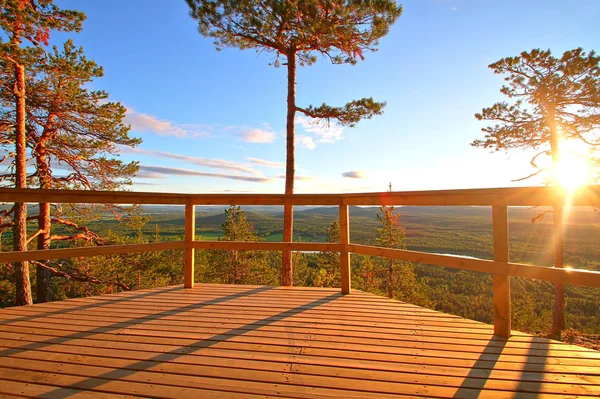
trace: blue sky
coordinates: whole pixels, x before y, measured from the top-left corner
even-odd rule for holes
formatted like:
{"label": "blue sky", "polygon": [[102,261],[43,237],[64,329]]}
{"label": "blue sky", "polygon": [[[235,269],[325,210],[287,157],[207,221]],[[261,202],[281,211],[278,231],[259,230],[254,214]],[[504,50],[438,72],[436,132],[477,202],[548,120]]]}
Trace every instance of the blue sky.
{"label": "blue sky", "polygon": [[[313,66],[299,69],[297,81],[297,105],[328,103],[339,106],[353,99],[372,96],[379,101],[387,101],[384,115],[360,123],[354,128],[317,128],[300,119],[297,124],[296,192],[385,191],[391,181],[395,190],[441,189],[535,185],[540,181],[515,183],[510,180],[529,174],[528,155],[519,151],[503,154],[470,147],[470,142],[482,136],[480,123],[473,114],[503,98],[499,92],[503,80],[486,67],[492,62],[534,48],[551,49],[554,55],[579,46],[589,51],[600,43],[600,0],[549,1],[429,0],[405,0],[403,14],[380,44],[378,52],[366,54],[366,60],[356,65],[332,65],[322,58]],[[132,189],[139,191],[198,192],[283,192],[285,155],[286,69],[270,67],[271,56],[232,48],[217,53],[211,40],[200,36],[183,0],[104,0],[100,1],[56,0],[62,8],[78,8],[88,16],[79,34],[53,34],[54,43],[72,37],[77,45],[83,46],[88,57],[104,67],[105,77],[96,81],[93,87],[109,91],[111,100],[126,104],[133,135],[144,139],[138,150],[121,153],[124,160],[138,160],[143,168]]]}

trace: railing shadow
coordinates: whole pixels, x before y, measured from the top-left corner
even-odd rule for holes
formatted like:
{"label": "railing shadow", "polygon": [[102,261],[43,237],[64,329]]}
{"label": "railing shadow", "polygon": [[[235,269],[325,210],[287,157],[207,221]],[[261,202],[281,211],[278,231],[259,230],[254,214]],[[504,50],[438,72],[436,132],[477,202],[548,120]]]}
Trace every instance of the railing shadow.
{"label": "railing shadow", "polygon": [[[172,361],[180,357],[185,356],[229,339],[260,328],[288,317],[293,316],[340,298],[341,294],[336,293],[298,306],[259,320],[195,342],[144,360],[134,362],[127,366],[95,376],[65,387],[58,388],[45,394],[54,399],[67,398],[73,394],[73,389],[79,389],[90,390],[115,380],[123,379],[138,372],[149,369],[161,363]],[[188,306],[181,308],[181,312],[218,303],[264,291],[273,287],[262,287],[239,294],[227,296],[210,301],[204,302],[199,306]]]}
{"label": "railing shadow", "polygon": [[454,395],[454,398],[473,399],[478,398],[487,382],[489,377],[493,371],[496,364],[501,356],[504,349],[508,341],[504,339],[499,346],[496,339],[493,346],[491,341],[489,342],[481,353],[477,361],[471,367],[469,374],[465,377],[461,385]]}
{"label": "railing shadow", "polygon": [[[0,357],[12,355],[38,349],[55,344],[65,343],[71,340],[85,338],[96,334],[103,333],[112,330],[118,330],[122,329],[124,323],[133,323],[146,321],[147,315],[142,316],[91,329],[86,331],[80,331],[64,336],[52,338],[41,342],[37,342],[28,344],[14,348],[0,350]],[[158,319],[170,315],[178,314],[195,309],[199,309],[216,304],[262,292],[274,288],[267,286],[219,297],[214,299],[181,307],[174,309],[170,309],[157,313],[153,314],[153,318]],[[133,299],[151,296],[152,293],[145,293],[134,297],[129,296],[122,300],[115,301],[111,301],[107,304],[113,304],[117,302],[121,302],[128,301]],[[183,287],[175,287],[166,291],[153,292],[154,295],[172,291],[183,290]],[[79,307],[79,310],[105,305],[108,303],[104,302],[100,305],[92,304],[88,306]],[[58,314],[60,311],[44,314]],[[44,316],[31,316],[35,318]],[[73,311],[73,307],[68,310]],[[10,321],[15,321],[18,319],[14,319]],[[25,317],[19,319],[25,319]]]}
{"label": "railing shadow", "polygon": [[[550,340],[546,339],[533,337],[533,339],[524,360],[520,376],[513,380],[518,381],[518,386],[513,390],[515,397],[521,396],[534,399],[542,395],[541,391],[545,368],[545,362],[539,361],[534,363],[530,360],[548,355]],[[480,396],[506,346],[509,340],[504,340],[500,346],[491,347],[491,342],[486,346],[457,391],[454,396],[455,398],[470,399],[475,399]],[[535,373],[536,377],[533,379],[529,373]],[[501,348],[498,353],[498,348]]]}
{"label": "railing shadow", "polygon": [[0,320],[0,326],[9,325],[16,322],[29,321],[56,315],[67,314],[72,312],[98,308],[110,304],[120,303],[166,293],[184,290],[183,286],[175,286],[157,291],[151,291],[128,296],[119,296],[116,300],[108,301],[99,301],[94,303],[73,307],[46,312],[37,315],[27,316],[23,316],[16,318],[12,318],[8,320]]}

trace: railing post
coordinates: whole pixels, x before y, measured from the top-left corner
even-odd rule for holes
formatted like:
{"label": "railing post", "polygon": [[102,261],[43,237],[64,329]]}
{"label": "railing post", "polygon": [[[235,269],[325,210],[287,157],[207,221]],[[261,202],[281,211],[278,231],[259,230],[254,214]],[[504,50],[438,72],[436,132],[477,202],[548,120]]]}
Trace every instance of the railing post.
{"label": "railing post", "polygon": [[341,286],[341,290],[342,294],[350,294],[351,290],[351,269],[350,254],[347,248],[350,242],[349,223],[349,207],[346,205],[339,205],[339,217],[340,243],[342,247],[340,253],[340,264]]}
{"label": "railing post", "polygon": [[194,264],[195,258],[194,253],[193,242],[195,238],[195,205],[189,202],[185,207],[185,243],[184,266],[184,288],[194,288]]}
{"label": "railing post", "polygon": [[[494,334],[500,336],[508,338],[511,333],[511,305],[510,282],[510,276],[504,273],[495,273],[493,276],[493,293],[494,315]],[[493,252],[495,261],[504,262],[509,262],[508,214],[508,210],[507,206],[501,205],[494,205],[492,209],[493,233]]]}

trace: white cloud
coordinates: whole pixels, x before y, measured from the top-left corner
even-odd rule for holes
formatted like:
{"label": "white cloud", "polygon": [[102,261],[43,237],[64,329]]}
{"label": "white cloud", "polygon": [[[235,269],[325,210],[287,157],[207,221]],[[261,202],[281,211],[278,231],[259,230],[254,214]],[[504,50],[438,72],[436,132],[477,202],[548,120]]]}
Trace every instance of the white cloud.
{"label": "white cloud", "polygon": [[300,125],[305,131],[314,134],[320,143],[334,142],[341,139],[343,134],[343,127],[338,124],[334,121],[329,122],[322,120],[310,119],[300,115],[296,117],[296,124]]}
{"label": "white cloud", "polygon": [[262,175],[262,173],[246,165],[226,160],[206,158],[189,156],[160,151],[137,148],[125,147],[124,146],[120,148],[122,152],[148,155],[156,157],[172,159],[191,164],[216,169],[238,172],[255,174],[256,175]]}
{"label": "white cloud", "polygon": [[252,157],[245,157],[245,159],[251,162],[251,163],[271,168],[285,168],[285,163],[283,162],[270,161]]}
{"label": "white cloud", "polygon": [[244,142],[257,143],[270,143],[276,140],[276,134],[269,130],[255,128],[251,129],[244,130],[240,133]]}
{"label": "white cloud", "polygon": [[208,133],[199,130],[192,125],[179,125],[169,121],[160,119],[154,116],[137,112],[131,108],[127,108],[127,113],[125,119],[125,123],[130,124],[133,131],[144,133],[153,133],[161,136],[188,137],[204,137],[208,135]]}
{"label": "white cloud", "polygon": [[300,147],[304,147],[308,148],[312,150],[312,149],[316,148],[316,144],[314,142],[312,137],[307,136],[297,135],[296,138],[296,145]]}
{"label": "white cloud", "polygon": [[180,168],[146,165],[140,165],[140,171],[144,173],[154,173],[162,175],[189,176],[219,178],[242,181],[264,183],[273,181],[272,178],[253,176],[234,175],[222,173],[218,173],[204,172],[195,170]]}
{"label": "white cloud", "polygon": [[352,170],[354,171],[350,171],[342,173],[342,176],[346,178],[360,179],[364,179],[368,178],[368,176],[366,172],[358,170]]}

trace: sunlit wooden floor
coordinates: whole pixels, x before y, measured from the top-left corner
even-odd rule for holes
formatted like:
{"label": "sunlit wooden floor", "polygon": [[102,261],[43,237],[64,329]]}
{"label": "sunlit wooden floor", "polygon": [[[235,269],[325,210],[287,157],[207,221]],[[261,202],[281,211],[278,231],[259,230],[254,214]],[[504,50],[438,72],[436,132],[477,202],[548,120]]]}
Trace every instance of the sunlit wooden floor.
{"label": "sunlit wooden floor", "polygon": [[334,289],[282,288],[251,286],[199,285],[195,289],[185,290],[179,286],[0,310],[0,397],[95,398],[113,397],[196,398],[325,398],[458,397],[462,398],[563,397],[598,397],[600,393],[600,352],[517,333],[508,341],[493,337],[491,326],[361,292],[343,297]]}

